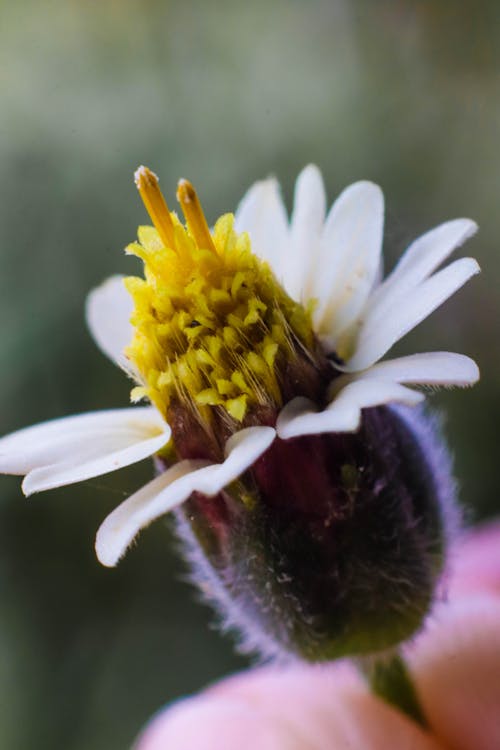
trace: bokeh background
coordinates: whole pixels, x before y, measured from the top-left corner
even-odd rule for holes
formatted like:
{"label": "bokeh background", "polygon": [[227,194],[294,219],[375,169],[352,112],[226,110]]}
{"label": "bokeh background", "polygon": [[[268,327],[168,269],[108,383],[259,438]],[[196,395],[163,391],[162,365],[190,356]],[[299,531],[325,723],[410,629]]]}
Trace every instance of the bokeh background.
{"label": "bokeh background", "polygon": [[[476,255],[485,271],[407,338],[398,352],[446,348],[475,356],[484,372],[481,384],[471,391],[436,394],[434,407],[446,411],[446,431],[456,459],[456,472],[471,520],[484,518],[500,510],[497,487],[499,396],[498,320],[500,129],[500,4],[495,0],[458,3],[454,0],[311,0],[255,0],[251,3],[191,0],[64,0],[2,0],[0,7],[0,434],[50,417],[127,404],[129,383],[94,347],[83,323],[85,293],[109,274],[135,272],[139,267],[121,252],[146,217],[132,181],[133,170],[143,162],[160,174],[165,193],[173,205],[176,180],[184,175],[196,183],[210,219],[233,208],[251,181],[275,172],[290,204],[295,173],[312,160],[322,167],[331,200],[347,183],[365,177],[383,185],[387,203],[386,253],[389,268],[410,239],[443,220],[463,215],[474,217],[482,229],[464,252]],[[93,555],[93,536],[102,518],[151,474],[150,466],[144,465],[24,501],[16,478],[0,479],[0,746],[12,750],[116,750],[128,747],[143,723],[158,707],[247,663],[212,626],[212,617],[185,582],[168,521],[155,523],[115,571],[101,568]]]}

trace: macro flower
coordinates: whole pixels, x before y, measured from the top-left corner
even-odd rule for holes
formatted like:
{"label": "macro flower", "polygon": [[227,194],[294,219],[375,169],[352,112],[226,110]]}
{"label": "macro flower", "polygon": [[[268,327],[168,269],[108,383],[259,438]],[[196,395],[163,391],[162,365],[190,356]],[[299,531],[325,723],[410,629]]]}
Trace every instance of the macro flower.
{"label": "macro flower", "polygon": [[[298,177],[290,222],[275,179],[254,184],[234,215],[224,215],[210,229],[191,183],[181,179],[177,195],[186,224],[168,209],[155,175],[143,166],[136,171],[136,183],[154,226],[139,227],[138,240],[126,249],[144,262],[144,279],[113,277],[88,295],[87,320],[96,343],[133,379],[132,400],[151,404],[64,418],[22,430],[0,440],[0,472],[26,475],[22,487],[26,495],[105,474],[152,455],[158,475],[115,509],[105,520],[96,535],[96,555],[105,566],[114,566],[141,529],[163,514],[182,505],[179,533],[202,550],[188,553],[196,566],[201,558],[211,563],[205,586],[216,591],[228,624],[238,619],[237,611],[253,612],[263,596],[272,598],[261,609],[260,639],[270,637],[312,659],[384,648],[413,632],[430,606],[435,581],[441,569],[452,492],[447,461],[432,428],[393,405],[417,406],[425,396],[410,386],[468,386],[478,379],[477,365],[461,353],[433,352],[379,361],[399,339],[431,313],[480,269],[473,258],[462,258],[437,271],[450,254],[477,230],[473,221],[461,218],[438,226],[412,243],[392,272],[382,281],[383,196],[377,185],[360,181],[343,191],[326,216],[325,194],[319,170],[309,165]],[[374,602],[388,597],[391,624],[365,596],[371,586]],[[235,579],[262,582],[249,598],[233,585]],[[336,602],[335,611],[322,612],[324,597]],[[376,577],[366,573],[374,560],[382,561]],[[252,648],[256,637],[249,630],[245,637]],[[322,560],[323,569],[309,565],[309,560]],[[297,549],[293,562],[287,552]]]}

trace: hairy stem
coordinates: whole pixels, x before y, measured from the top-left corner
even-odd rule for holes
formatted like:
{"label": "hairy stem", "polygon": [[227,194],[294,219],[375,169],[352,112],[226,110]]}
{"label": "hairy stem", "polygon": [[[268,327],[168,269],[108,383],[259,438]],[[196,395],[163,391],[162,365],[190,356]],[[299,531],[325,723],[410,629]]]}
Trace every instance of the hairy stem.
{"label": "hairy stem", "polygon": [[391,656],[357,660],[357,665],[370,686],[372,692],[389,704],[397,708],[423,727],[427,728],[428,724],[421,705],[410,673],[404,660],[400,654],[396,653]]}

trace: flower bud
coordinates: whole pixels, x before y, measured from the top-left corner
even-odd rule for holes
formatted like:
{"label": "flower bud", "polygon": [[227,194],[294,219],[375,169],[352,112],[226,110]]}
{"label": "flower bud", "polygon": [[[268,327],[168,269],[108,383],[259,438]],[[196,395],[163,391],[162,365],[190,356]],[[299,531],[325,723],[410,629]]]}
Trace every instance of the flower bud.
{"label": "flower bud", "polygon": [[453,488],[448,471],[448,460],[432,428],[420,412],[394,407],[380,407],[366,410],[358,433],[331,433],[284,440],[276,439],[266,453],[235,483],[214,498],[195,493],[177,512],[180,534],[187,542],[188,556],[194,568],[194,579],[206,597],[216,604],[224,626],[240,631],[243,651],[258,651],[263,657],[292,654],[313,662],[382,651],[410,637],[419,627],[430,607],[437,578],[442,568],[448,518],[444,507],[452,502]]}

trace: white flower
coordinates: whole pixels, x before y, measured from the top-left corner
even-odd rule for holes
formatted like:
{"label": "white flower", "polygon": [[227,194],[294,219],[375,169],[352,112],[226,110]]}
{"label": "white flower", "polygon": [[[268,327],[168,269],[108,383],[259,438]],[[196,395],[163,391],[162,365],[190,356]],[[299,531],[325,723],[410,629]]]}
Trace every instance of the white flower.
{"label": "white flower", "polygon": [[[425,353],[379,362],[392,346],[479,271],[477,261],[466,257],[436,271],[449,254],[477,230],[473,221],[461,218],[438,226],[412,243],[388,277],[381,282],[383,218],[383,196],[377,185],[363,181],[346,188],[325,216],[326,196],[319,171],[312,165],[302,171],[296,183],[294,209],[289,222],[276,180],[271,179],[255,184],[243,199],[236,214],[235,229],[249,232],[253,252],[268,262],[290,297],[305,305],[313,299],[313,327],[326,352],[334,355],[340,375],[331,380],[328,406],[322,410],[301,396],[283,406],[275,427],[250,426],[235,433],[226,443],[224,462],[180,460],[126,500],[109,515],[99,529],[96,541],[97,556],[104,565],[114,566],[141,528],[181,503],[195,491],[214,496],[246,470],[267,450],[276,437],[283,439],[324,432],[352,432],[359,428],[362,409],[393,402],[415,405],[423,399],[423,394],[407,385],[471,386],[479,377],[477,365],[465,355],[446,352]],[[24,475],[23,490],[26,495],[98,476],[157,454],[171,439],[171,430],[154,406],[126,408],[63,418],[18,431],[0,440],[0,472]],[[123,352],[132,339],[132,301],[120,277],[113,277],[89,294],[86,320],[100,349],[140,384],[141,375]]]}

